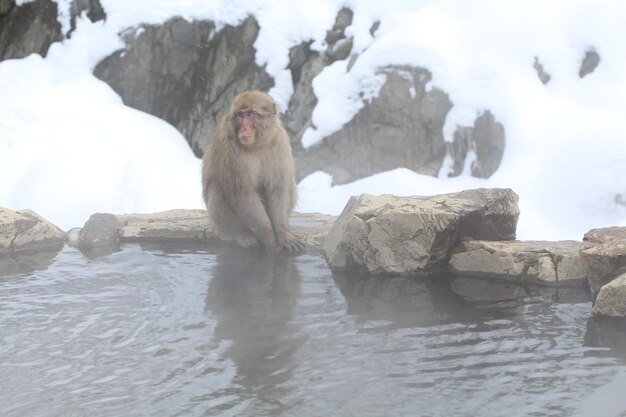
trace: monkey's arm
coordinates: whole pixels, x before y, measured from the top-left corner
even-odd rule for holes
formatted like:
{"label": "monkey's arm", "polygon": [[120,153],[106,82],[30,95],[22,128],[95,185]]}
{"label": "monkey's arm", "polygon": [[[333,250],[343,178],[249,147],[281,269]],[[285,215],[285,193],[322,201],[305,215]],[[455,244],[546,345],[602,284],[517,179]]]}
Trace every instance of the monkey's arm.
{"label": "monkey's arm", "polygon": [[305,247],[301,240],[292,234],[289,229],[289,216],[295,202],[295,184],[286,183],[268,189],[266,198],[267,204],[267,212],[275,234],[278,246],[291,252],[301,252]]}
{"label": "monkey's arm", "polygon": [[229,207],[233,210],[238,219],[248,227],[261,243],[264,247],[272,248],[276,248],[276,239],[272,228],[272,224],[266,212],[260,196],[254,189],[243,189],[237,186],[237,190],[229,193],[223,193],[225,198],[228,202]]}

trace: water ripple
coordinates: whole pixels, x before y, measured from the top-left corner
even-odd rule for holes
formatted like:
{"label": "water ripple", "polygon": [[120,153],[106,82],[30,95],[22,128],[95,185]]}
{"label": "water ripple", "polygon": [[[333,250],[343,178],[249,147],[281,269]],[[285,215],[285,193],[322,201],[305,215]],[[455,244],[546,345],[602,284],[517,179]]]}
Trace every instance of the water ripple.
{"label": "water ripple", "polygon": [[[500,287],[496,292],[508,298],[499,303],[471,302],[438,279],[364,278],[330,273],[321,258],[308,256],[293,257],[238,249],[168,248],[127,245],[118,252],[92,259],[67,246],[45,267],[20,269],[27,262],[13,262],[0,279],[0,408],[5,417],[52,416],[356,416],[543,416],[594,415],[603,409],[615,416],[624,415],[626,407],[616,393],[626,380],[626,366],[622,360],[582,346],[590,305],[586,300],[560,304],[516,288]],[[453,288],[469,288],[476,283],[466,282]]]}

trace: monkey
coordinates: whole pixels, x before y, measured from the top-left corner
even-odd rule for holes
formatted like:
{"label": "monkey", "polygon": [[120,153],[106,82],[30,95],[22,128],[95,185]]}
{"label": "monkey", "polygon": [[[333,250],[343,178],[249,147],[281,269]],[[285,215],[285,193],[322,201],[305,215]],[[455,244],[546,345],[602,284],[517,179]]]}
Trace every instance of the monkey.
{"label": "monkey", "polygon": [[247,91],[235,97],[227,114],[220,119],[203,154],[202,173],[203,195],[210,217],[220,231],[241,246],[247,247],[260,245],[268,249],[298,252],[304,250],[304,243],[289,230],[288,217],[296,205],[297,197],[294,163],[290,139],[280,120],[276,103],[268,94],[258,91]]}

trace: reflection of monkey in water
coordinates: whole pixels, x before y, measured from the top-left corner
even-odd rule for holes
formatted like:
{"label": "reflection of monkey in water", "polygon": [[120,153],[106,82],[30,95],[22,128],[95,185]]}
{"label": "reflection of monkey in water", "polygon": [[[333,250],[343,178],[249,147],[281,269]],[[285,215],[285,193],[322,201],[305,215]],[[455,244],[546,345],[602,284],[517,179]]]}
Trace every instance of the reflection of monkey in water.
{"label": "reflection of monkey in water", "polygon": [[260,243],[267,248],[297,252],[304,249],[303,243],[289,231],[288,218],[296,203],[297,191],[290,140],[279,119],[276,105],[269,95],[254,91],[241,94],[235,98],[228,114],[222,118],[215,130],[203,158],[203,196],[212,219],[218,228],[242,246],[250,246]]}
{"label": "reflection of monkey in water", "polygon": [[[218,249],[215,265],[212,270],[213,277],[209,281],[205,310],[216,322],[213,335],[216,341],[228,340],[232,342],[223,355],[233,361],[237,369],[237,382],[250,391],[243,396],[259,395],[266,400],[267,412],[257,413],[263,415],[279,415],[273,412],[284,405],[283,384],[291,378],[296,359],[294,354],[307,338],[297,323],[293,323],[302,278],[293,256],[285,253],[265,251],[251,251],[236,247],[223,247]],[[230,391],[225,397],[233,395]]]}

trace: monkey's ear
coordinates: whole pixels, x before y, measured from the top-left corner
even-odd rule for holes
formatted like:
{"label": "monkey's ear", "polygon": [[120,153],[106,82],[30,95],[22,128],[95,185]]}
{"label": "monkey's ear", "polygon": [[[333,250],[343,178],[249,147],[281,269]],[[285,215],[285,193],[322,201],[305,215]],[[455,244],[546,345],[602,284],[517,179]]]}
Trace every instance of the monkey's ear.
{"label": "monkey's ear", "polygon": [[273,116],[277,114],[278,110],[276,104],[272,102],[266,107],[266,111]]}
{"label": "monkey's ear", "polygon": [[278,109],[276,104],[273,102],[263,106],[262,109],[263,113],[273,116],[274,116],[278,113]]}

